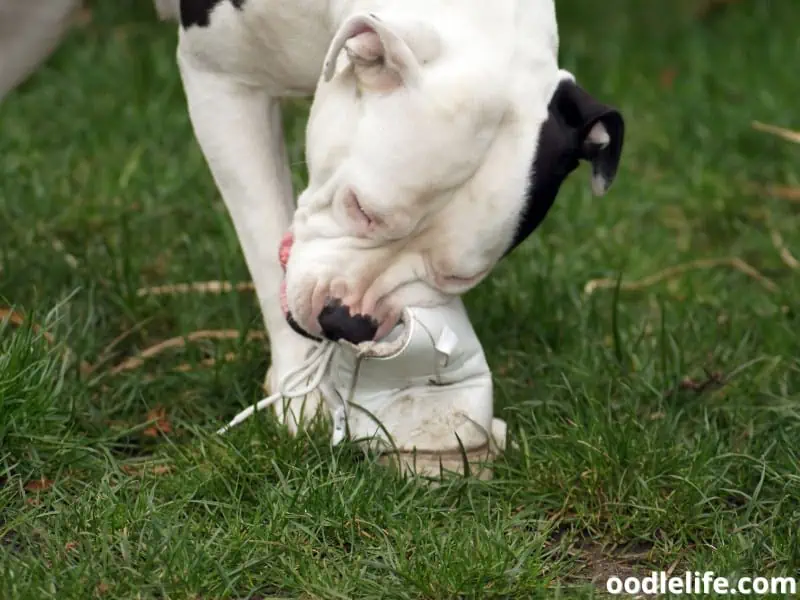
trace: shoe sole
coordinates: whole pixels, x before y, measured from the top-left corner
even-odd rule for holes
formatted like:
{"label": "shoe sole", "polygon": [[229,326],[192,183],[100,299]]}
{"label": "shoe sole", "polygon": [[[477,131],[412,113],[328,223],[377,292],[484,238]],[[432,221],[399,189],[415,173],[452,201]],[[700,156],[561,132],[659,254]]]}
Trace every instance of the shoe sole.
{"label": "shoe sole", "polygon": [[466,475],[484,481],[492,480],[494,475],[492,463],[498,454],[488,443],[481,447],[469,450],[463,453],[457,452],[445,452],[441,453],[427,452],[405,452],[383,453],[378,457],[378,463],[385,467],[398,470],[401,474],[406,475],[420,477],[431,480],[439,480],[452,476],[462,477]]}
{"label": "shoe sole", "polygon": [[[494,417],[491,434],[493,443],[488,442],[482,446],[464,451],[446,451],[442,452],[420,451],[380,451],[377,463],[385,467],[396,469],[403,474],[437,480],[450,475],[465,476],[468,472],[471,477],[485,481],[493,479],[492,462],[501,455],[506,444],[506,422]],[[269,381],[272,370],[270,366],[265,377],[263,388],[268,396],[273,394]],[[272,406],[273,414],[279,419],[277,404]],[[320,406],[326,405],[326,400],[322,397]],[[308,422],[316,421],[315,417]],[[298,424],[298,428],[304,424]]]}

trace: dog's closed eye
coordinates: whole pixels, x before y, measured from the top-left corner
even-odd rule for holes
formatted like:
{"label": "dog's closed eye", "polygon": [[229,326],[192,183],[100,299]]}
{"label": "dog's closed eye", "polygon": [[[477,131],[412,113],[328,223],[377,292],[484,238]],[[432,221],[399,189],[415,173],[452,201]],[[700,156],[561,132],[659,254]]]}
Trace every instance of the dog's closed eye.
{"label": "dog's closed eye", "polygon": [[357,231],[361,234],[367,234],[382,224],[382,220],[371,214],[365,209],[356,193],[349,189],[344,198],[344,203],[345,211],[349,219],[356,225]]}
{"label": "dog's closed eye", "polygon": [[473,284],[485,275],[485,271],[471,276],[450,275],[442,278],[445,282],[451,285],[457,285],[455,286],[463,285],[468,286]]}
{"label": "dog's closed eye", "polygon": [[446,274],[442,271],[434,271],[434,278],[436,287],[447,293],[459,293],[472,287],[481,279],[487,275],[488,271],[485,270],[473,275],[465,275],[449,273]]}

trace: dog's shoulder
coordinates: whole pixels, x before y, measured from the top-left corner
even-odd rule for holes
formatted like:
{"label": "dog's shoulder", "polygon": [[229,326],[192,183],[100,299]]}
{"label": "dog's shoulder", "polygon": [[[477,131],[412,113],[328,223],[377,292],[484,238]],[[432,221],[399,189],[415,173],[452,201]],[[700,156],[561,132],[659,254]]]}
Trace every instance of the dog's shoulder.
{"label": "dog's shoulder", "polygon": [[219,72],[256,84],[262,83],[263,73],[264,51],[257,31],[264,29],[257,21],[263,18],[261,14],[268,3],[263,0],[180,0],[179,5],[180,40],[179,51],[184,61],[202,69]]}
{"label": "dog's shoulder", "polygon": [[293,0],[180,0],[179,8],[180,32],[179,52],[184,65],[225,74],[241,82],[264,87],[276,95],[313,93],[330,36],[326,16],[330,0],[305,0],[301,2]]}

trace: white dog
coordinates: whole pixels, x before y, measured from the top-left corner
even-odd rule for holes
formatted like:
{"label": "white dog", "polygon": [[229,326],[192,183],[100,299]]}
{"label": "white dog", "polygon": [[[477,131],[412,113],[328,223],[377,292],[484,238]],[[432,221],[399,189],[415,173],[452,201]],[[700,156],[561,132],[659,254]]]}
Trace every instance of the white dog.
{"label": "white dog", "polygon": [[[179,0],[178,62],[194,131],[235,226],[257,292],[271,343],[272,364],[268,387],[295,399],[276,410],[294,431],[304,407],[311,417],[327,401],[340,439],[343,420],[357,435],[390,437],[401,452],[426,451],[438,463],[451,452],[481,450],[493,433],[503,441],[502,422],[493,418],[491,374],[459,297],[474,287],[544,219],[566,177],[583,161],[591,164],[593,193],[604,194],[616,176],[625,129],[620,112],[594,99],[558,66],[559,40],[554,0]],[[314,96],[305,140],[309,182],[295,205],[281,123],[280,98]],[[316,372],[308,368],[308,356],[327,363],[309,387],[300,384]],[[347,418],[348,399],[378,419]]]}
{"label": "white dog", "polygon": [[[182,0],[178,58],[195,132],[234,222],[257,289],[273,348],[273,386],[303,361],[312,343],[296,334],[357,342],[381,338],[392,330],[404,308],[443,306],[483,281],[496,263],[540,224],[564,180],[584,159],[592,164],[592,190],[604,194],[616,174],[623,141],[623,121],[618,111],[593,99],[558,64],[558,34],[554,0]],[[314,95],[305,143],[310,185],[299,195],[296,215],[281,127],[280,97]],[[275,252],[282,238],[290,248],[285,280]],[[274,300],[283,293],[283,306]]]}

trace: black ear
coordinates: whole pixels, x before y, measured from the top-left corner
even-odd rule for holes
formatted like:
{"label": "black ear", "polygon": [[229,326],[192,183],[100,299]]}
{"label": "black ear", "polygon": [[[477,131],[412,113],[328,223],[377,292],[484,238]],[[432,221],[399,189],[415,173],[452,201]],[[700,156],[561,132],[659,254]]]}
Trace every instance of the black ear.
{"label": "black ear", "polygon": [[624,137],[624,121],[619,111],[612,107],[598,101],[571,79],[566,79],[561,82],[551,102],[549,114],[556,116],[560,123],[561,132],[576,151],[579,159],[590,161],[592,166],[592,189],[595,195],[604,195],[615,179],[620,162]]}
{"label": "black ear", "polygon": [[530,235],[541,223],[557,197],[561,185],[578,166],[581,160],[590,162],[592,167],[591,185],[594,194],[599,196],[605,194],[615,179],[620,162],[624,138],[624,120],[618,110],[597,100],[568,77],[561,81],[551,99],[548,109],[549,115],[540,131],[539,141],[531,169],[525,208],[515,237],[506,254],[510,252]]}

